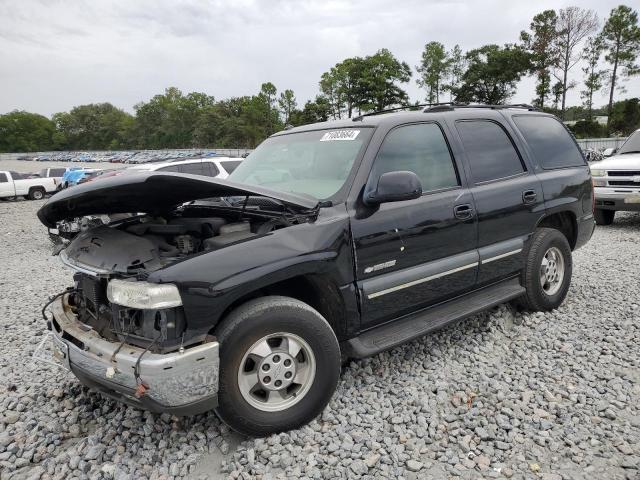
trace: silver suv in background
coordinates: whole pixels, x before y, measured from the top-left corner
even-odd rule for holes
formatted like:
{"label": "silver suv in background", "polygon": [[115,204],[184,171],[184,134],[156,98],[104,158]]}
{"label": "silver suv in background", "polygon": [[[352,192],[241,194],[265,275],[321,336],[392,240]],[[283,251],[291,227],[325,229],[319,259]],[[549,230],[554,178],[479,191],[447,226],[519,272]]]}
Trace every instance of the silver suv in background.
{"label": "silver suv in background", "polygon": [[619,149],[605,149],[605,155],[613,155],[608,158],[590,165],[595,189],[595,209],[594,214],[597,225],[609,225],[613,222],[616,211],[640,211],[640,129],[633,132]]}
{"label": "silver suv in background", "polygon": [[127,171],[132,172],[139,171],[152,172],[169,172],[201,175],[218,178],[226,179],[243,160],[239,158],[227,157],[210,157],[206,158],[185,159],[157,162],[143,164],[128,168]]}

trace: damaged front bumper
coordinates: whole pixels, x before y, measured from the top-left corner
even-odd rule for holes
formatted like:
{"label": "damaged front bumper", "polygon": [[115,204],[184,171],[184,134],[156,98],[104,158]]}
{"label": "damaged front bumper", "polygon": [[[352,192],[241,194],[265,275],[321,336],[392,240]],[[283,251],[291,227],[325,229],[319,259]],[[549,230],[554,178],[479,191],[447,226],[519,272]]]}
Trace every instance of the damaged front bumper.
{"label": "damaged front bumper", "polygon": [[[219,359],[219,345],[217,341],[212,341],[177,352],[162,354],[155,354],[125,343],[107,341],[90,327],[80,322],[69,306],[66,295],[51,305],[53,316],[51,323],[55,351],[65,367],[72,371],[82,383],[103,393],[110,397],[134,406],[159,413],[166,412],[178,415],[192,415],[210,410],[217,406]],[[138,379],[135,374],[138,361]]]}

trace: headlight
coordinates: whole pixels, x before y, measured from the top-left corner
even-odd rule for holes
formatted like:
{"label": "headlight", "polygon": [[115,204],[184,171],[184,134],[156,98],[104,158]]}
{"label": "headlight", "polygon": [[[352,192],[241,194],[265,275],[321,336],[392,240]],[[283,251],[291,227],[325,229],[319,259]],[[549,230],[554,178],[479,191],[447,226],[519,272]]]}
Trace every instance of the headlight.
{"label": "headlight", "polygon": [[110,302],[127,307],[141,309],[159,309],[176,307],[182,305],[181,298],[177,287],[172,284],[159,284],[135,281],[130,281],[114,279],[109,282],[107,289],[107,296]]}
{"label": "headlight", "polygon": [[598,169],[592,169],[591,171],[591,175],[594,177],[601,177],[606,175],[606,173],[604,170]]}

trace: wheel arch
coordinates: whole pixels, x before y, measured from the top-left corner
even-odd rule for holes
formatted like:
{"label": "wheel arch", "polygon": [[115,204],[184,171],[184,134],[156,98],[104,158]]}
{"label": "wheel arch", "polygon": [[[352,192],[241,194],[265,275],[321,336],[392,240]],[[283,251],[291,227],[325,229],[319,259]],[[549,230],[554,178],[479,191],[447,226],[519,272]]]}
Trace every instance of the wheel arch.
{"label": "wheel arch", "polygon": [[574,250],[577,242],[578,228],[576,215],[571,211],[566,210],[564,211],[556,212],[546,215],[539,220],[536,228],[546,227],[555,229],[561,232],[566,238],[570,246],[572,251]]}
{"label": "wheel arch", "polygon": [[319,312],[328,322],[339,340],[346,339],[348,332],[347,320],[348,312],[341,290],[335,282],[325,276],[318,274],[301,274],[277,281],[245,293],[228,305],[219,317],[221,322],[231,311],[250,300],[261,297],[276,295],[294,298],[307,304]]}

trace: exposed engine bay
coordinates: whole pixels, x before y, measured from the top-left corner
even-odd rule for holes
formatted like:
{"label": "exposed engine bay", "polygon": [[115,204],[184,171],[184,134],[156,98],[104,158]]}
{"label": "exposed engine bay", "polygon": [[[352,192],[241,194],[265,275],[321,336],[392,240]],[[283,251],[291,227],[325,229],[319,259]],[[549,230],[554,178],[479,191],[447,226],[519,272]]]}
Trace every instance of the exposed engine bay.
{"label": "exposed engine bay", "polygon": [[194,204],[181,207],[170,213],[160,216],[141,215],[120,217],[114,221],[107,215],[73,220],[69,222],[59,222],[58,228],[62,236],[71,241],[61,255],[64,262],[99,274],[124,276],[137,275],[154,271],[184,258],[204,252],[216,250],[307,220],[310,216],[262,209],[260,205],[227,206],[194,202]]}
{"label": "exposed engine bay", "polygon": [[216,202],[197,202],[179,207],[164,215],[118,215],[114,221],[107,215],[88,217],[58,224],[58,228],[69,243],[60,253],[62,261],[79,272],[74,276],[75,289],[69,300],[70,305],[83,323],[90,326],[106,339],[131,343],[156,351],[164,351],[202,341],[206,332],[189,332],[182,307],[155,309],[128,308],[108,301],[107,292],[109,281],[115,278],[144,281],[149,273],[195,255],[222,249],[310,219],[312,215],[292,212],[259,198],[253,203],[247,197],[241,205]]}

